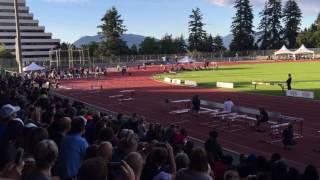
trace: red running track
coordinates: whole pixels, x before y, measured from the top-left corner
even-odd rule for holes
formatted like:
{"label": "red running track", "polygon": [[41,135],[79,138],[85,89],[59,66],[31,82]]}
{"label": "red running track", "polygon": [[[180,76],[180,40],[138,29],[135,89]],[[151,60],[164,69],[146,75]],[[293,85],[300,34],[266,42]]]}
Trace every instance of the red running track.
{"label": "red running track", "polygon": [[[245,154],[255,153],[269,157],[275,152],[280,153],[290,165],[302,169],[308,164],[313,164],[320,168],[320,153],[314,152],[314,149],[320,149],[320,121],[320,113],[319,109],[320,105],[320,101],[316,101],[285,97],[272,96],[239,92],[228,92],[203,88],[197,88],[176,86],[156,81],[151,78],[152,74],[159,72],[160,67],[153,67],[146,70],[130,70],[134,74],[129,77],[121,77],[119,73],[111,73],[107,78],[99,79],[69,80],[61,81],[62,86],[71,88],[71,90],[58,89],[58,93],[76,98],[90,104],[102,107],[112,111],[119,112],[127,114],[136,113],[146,117],[149,122],[157,122],[165,125],[175,123],[181,127],[186,128],[190,136],[203,140],[207,139],[207,133],[213,129],[199,124],[210,121],[207,115],[202,115],[198,117],[193,117],[187,114],[181,115],[170,115],[168,112],[172,109],[165,104],[165,99],[188,99],[197,93],[201,99],[218,102],[222,102],[227,98],[231,98],[236,105],[251,107],[265,107],[267,110],[280,112],[285,115],[291,115],[304,118],[304,138],[299,140],[297,145],[290,151],[283,150],[281,143],[269,144],[260,141],[268,135],[265,133],[258,133],[251,129],[242,130],[230,133],[221,131],[219,138],[222,145],[226,148]],[[119,103],[116,99],[109,98],[109,96],[120,94],[119,91],[128,89],[136,89],[135,101]],[[91,86],[98,88],[102,85],[104,91],[97,91],[91,90]]]}

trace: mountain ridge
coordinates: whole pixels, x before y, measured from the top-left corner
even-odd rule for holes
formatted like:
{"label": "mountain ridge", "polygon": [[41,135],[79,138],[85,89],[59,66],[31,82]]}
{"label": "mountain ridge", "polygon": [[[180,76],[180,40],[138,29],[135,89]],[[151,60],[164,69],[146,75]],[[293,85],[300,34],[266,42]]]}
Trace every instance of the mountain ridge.
{"label": "mountain ridge", "polygon": [[[81,37],[73,43],[76,47],[81,47],[82,45],[89,44],[92,42],[100,42],[104,40],[103,35],[101,35],[97,34],[99,35],[95,35],[91,36],[87,35]],[[121,38],[125,41],[127,42],[128,47],[132,47],[130,46],[135,45],[139,46],[147,36],[140,35],[134,34],[123,34]],[[225,47],[229,48],[229,46],[233,38],[232,34],[229,34],[225,36],[222,36],[223,42]]]}

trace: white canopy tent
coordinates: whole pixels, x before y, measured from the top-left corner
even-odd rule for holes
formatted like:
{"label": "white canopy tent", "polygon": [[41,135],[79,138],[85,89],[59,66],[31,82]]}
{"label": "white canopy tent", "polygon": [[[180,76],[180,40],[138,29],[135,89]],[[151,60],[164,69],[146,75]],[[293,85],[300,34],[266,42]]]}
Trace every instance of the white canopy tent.
{"label": "white canopy tent", "polygon": [[274,53],[276,55],[294,55],[294,52],[291,51],[287,49],[285,45],[283,45],[282,48]]}
{"label": "white canopy tent", "polygon": [[195,62],[191,57],[187,56],[183,57],[182,59],[178,60],[178,63],[191,63]]}
{"label": "white canopy tent", "polygon": [[293,57],[293,59],[295,59],[295,55],[293,51],[288,50],[286,46],[284,45],[283,44],[282,48],[274,53],[275,56],[287,56],[288,58]]}
{"label": "white canopy tent", "polygon": [[40,66],[33,62],[32,63],[25,67],[23,69],[24,72],[31,71],[40,71],[46,69],[44,67]]}
{"label": "white canopy tent", "polygon": [[306,48],[304,45],[300,45],[302,46],[293,53],[296,55],[305,55],[312,54],[313,59],[315,55],[315,52]]}

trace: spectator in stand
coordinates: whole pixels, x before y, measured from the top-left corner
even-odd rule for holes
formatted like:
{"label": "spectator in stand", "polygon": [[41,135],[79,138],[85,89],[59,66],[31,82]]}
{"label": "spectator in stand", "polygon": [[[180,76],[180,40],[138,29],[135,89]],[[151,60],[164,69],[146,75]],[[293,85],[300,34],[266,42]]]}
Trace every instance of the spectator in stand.
{"label": "spectator in stand", "polygon": [[270,160],[270,163],[274,164],[275,163],[276,163],[281,160],[282,157],[281,156],[279,153],[273,153]]}
{"label": "spectator in stand", "polygon": [[215,161],[214,163],[213,170],[215,177],[216,180],[222,180],[224,179],[224,175],[226,171],[232,169],[233,165],[232,167],[233,158],[231,156],[227,155],[223,157],[222,161]]}
{"label": "spectator in stand", "polygon": [[201,102],[198,95],[195,95],[192,99],[192,114],[196,116],[199,114],[201,103],[199,102]]}
{"label": "spectator in stand", "polygon": [[115,141],[115,137],[113,129],[109,127],[104,127],[106,128],[101,129],[99,133],[98,131],[98,138],[96,142],[98,144],[100,144],[106,142],[111,142]]}
{"label": "spectator in stand", "polygon": [[16,121],[10,120],[12,121],[9,121],[5,132],[2,140],[0,143],[0,170],[5,167],[6,164],[10,163],[14,160],[17,155],[18,149],[19,146],[20,148],[22,144],[21,139],[22,141],[23,128],[22,124]]}
{"label": "spectator in stand", "polygon": [[107,162],[103,160],[105,159],[99,158],[92,158],[83,162],[79,170],[79,172],[77,176],[77,180],[105,180],[107,179],[108,169]]}
{"label": "spectator in stand", "polygon": [[164,136],[165,139],[164,140],[171,144],[173,143],[176,136],[176,126],[174,125],[170,125],[166,130]]}
{"label": "spectator in stand", "polygon": [[47,130],[45,128],[35,127],[30,127],[32,128],[27,128],[25,131],[24,148],[25,149],[24,158],[25,164],[24,171],[29,172],[35,165],[35,158],[34,156],[35,148],[40,141],[50,138],[49,137]]}
{"label": "spectator in stand", "polygon": [[234,105],[233,101],[229,98],[224,102],[224,111],[228,113],[232,112]]}
{"label": "spectator in stand", "polygon": [[[160,144],[155,147],[154,147],[149,155],[142,174],[141,179],[142,180],[169,180],[174,179],[176,172],[176,167],[175,160],[173,152],[173,150],[170,144]],[[169,158],[169,162],[168,166],[170,167],[170,170],[166,170],[167,165],[166,167],[167,161]]]}
{"label": "spectator in stand", "polygon": [[187,154],[183,153],[178,153],[175,158],[176,165],[177,171],[177,172],[181,169],[187,168],[189,166],[190,160]]}
{"label": "spectator in stand", "polygon": [[278,162],[271,167],[272,179],[273,180],[283,180],[285,179],[287,175],[287,171],[288,167],[287,166],[284,162],[280,161]]}
{"label": "spectator in stand", "polygon": [[20,147],[17,151],[16,155],[15,160],[8,163],[2,171],[0,175],[1,178],[16,179],[20,179],[21,175],[22,177],[22,172],[24,168],[23,153],[23,149],[21,148]]}
{"label": "spectator in stand", "polygon": [[17,112],[20,111],[20,107],[16,106],[12,106],[11,104],[7,104],[3,106],[2,106],[0,110],[0,142],[2,138],[4,133],[5,133],[6,126],[9,121],[15,119],[17,115]]}
{"label": "spectator in stand", "polygon": [[197,148],[193,150],[193,151],[190,158],[190,163],[188,168],[184,169],[182,169],[177,173],[176,180],[210,180],[214,179],[210,176],[210,170],[208,162],[208,159],[205,150],[200,148]]}
{"label": "spectator in stand", "polygon": [[175,139],[175,144],[180,144],[185,145],[188,140],[188,137],[187,132],[185,128],[181,128],[180,133],[178,134],[176,134]]}
{"label": "spectator in stand", "polygon": [[[260,180],[272,180],[272,179],[270,175],[270,173],[264,172],[258,172],[255,178],[254,176],[253,179]],[[249,180],[249,178],[247,179]]]}
{"label": "spectator in stand", "polygon": [[205,149],[208,155],[209,161],[210,164],[213,165],[213,162],[216,161],[222,160],[223,156],[223,153],[221,145],[219,144],[217,139],[218,137],[218,133],[215,131],[211,131],[209,134],[209,138],[205,143]]}
{"label": "spectator in stand", "polygon": [[50,129],[52,131],[49,131],[50,137],[58,146],[60,149],[60,145],[62,140],[67,134],[70,131],[71,127],[71,122],[72,122],[71,118],[67,117],[64,117],[59,120],[54,121]]}
{"label": "spectator in stand", "polygon": [[88,146],[88,145],[87,141],[81,136],[84,134],[86,120],[82,117],[78,117],[72,120],[70,133],[62,139],[60,150],[60,154],[57,166],[58,166],[58,175],[64,179],[70,179],[75,178],[77,174],[80,167],[81,162],[83,159],[85,155],[86,150]]}
{"label": "spectator in stand", "polygon": [[35,167],[31,172],[24,175],[23,176],[22,180],[47,180],[51,179],[51,168],[54,164],[58,156],[58,148],[54,141],[45,139],[41,141],[36,145],[34,153],[34,157],[36,162],[36,166]]}
{"label": "spectator in stand", "polygon": [[239,173],[237,171],[231,170],[229,170],[225,172],[223,180],[239,180],[240,176],[239,178]]}
{"label": "spectator in stand", "polygon": [[284,149],[289,150],[290,148],[290,146],[296,145],[296,141],[292,138],[294,138],[294,130],[292,124],[289,124],[287,128],[283,131],[282,137],[282,141],[284,146]]}
{"label": "spectator in stand", "polygon": [[89,146],[86,150],[84,158],[84,161],[92,158],[98,157],[99,151],[99,146],[95,144],[93,144]]}
{"label": "spectator in stand", "polygon": [[259,108],[259,115],[256,115],[257,122],[256,125],[256,131],[261,132],[265,132],[265,130],[260,128],[261,123],[265,123],[268,122],[269,118],[267,111],[263,108]]}
{"label": "spectator in stand", "polygon": [[103,158],[106,162],[110,162],[112,159],[113,146],[112,145],[110,142],[102,142],[99,147],[98,151],[98,155]]}
{"label": "spectator in stand", "polygon": [[287,175],[286,180],[299,180],[300,176],[300,175],[299,171],[295,168],[289,168]]}
{"label": "spectator in stand", "polygon": [[312,165],[308,165],[305,169],[304,173],[301,176],[301,180],[319,180],[319,175],[316,167]]}
{"label": "spectator in stand", "polygon": [[128,154],[124,159],[125,163],[126,161],[127,163],[132,169],[135,175],[135,180],[140,180],[141,175],[143,170],[144,162],[143,158],[142,157],[139,153],[135,152],[132,152]]}
{"label": "spectator in stand", "polygon": [[184,147],[184,152],[190,157],[194,147],[194,143],[191,141],[187,141],[187,142]]}
{"label": "spectator in stand", "polygon": [[112,157],[112,161],[115,162],[119,162],[124,159],[124,157],[128,154],[132,152],[136,152],[138,147],[138,139],[137,135],[133,133],[134,132],[127,130],[128,134],[125,134],[121,137],[117,148],[115,148]]}

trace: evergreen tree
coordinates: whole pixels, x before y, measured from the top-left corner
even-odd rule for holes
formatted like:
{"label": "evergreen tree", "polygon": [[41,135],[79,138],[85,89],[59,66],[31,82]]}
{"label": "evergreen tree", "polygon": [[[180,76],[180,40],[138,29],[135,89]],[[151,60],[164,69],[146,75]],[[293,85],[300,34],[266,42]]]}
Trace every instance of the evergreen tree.
{"label": "evergreen tree", "polygon": [[170,35],[166,34],[160,41],[159,44],[160,42],[160,49],[161,47],[160,53],[165,54],[170,54],[175,53],[175,49],[174,45],[175,47],[172,37],[172,35]]}
{"label": "evergreen tree", "polygon": [[184,38],[182,34],[180,37],[176,38],[173,40],[174,46],[175,48],[174,53],[186,53],[187,51],[187,46]]}
{"label": "evergreen tree", "polygon": [[252,50],[254,46],[254,40],[253,33],[254,35],[253,26],[253,20],[254,16],[252,11],[252,7],[250,4],[249,0],[235,0],[235,3],[234,8],[236,9],[236,13],[232,23],[231,30],[233,35],[233,39],[230,45],[230,50],[235,51],[237,51]]}
{"label": "evergreen tree", "polygon": [[59,45],[59,49],[63,50],[76,49],[76,46],[73,44],[65,42],[63,42]]}
{"label": "evergreen tree", "polygon": [[126,30],[126,28],[123,24],[123,20],[121,19],[121,15],[120,15],[115,7],[112,7],[112,8],[108,10],[102,19],[101,18],[102,24],[98,27],[102,29],[102,33],[106,39],[106,41],[102,42],[101,49],[102,47],[101,52],[104,52],[103,55],[115,55],[126,54],[130,51],[129,50],[126,43],[121,38],[121,37]]}
{"label": "evergreen tree", "polygon": [[199,8],[195,8],[197,9],[192,9],[192,14],[188,17],[190,18],[189,25],[189,40],[188,38],[189,44],[189,50],[192,51],[196,50],[197,51],[201,51],[201,46],[203,42],[203,41],[206,37],[206,33],[203,29],[203,26],[206,25],[202,22],[203,18]]}
{"label": "evergreen tree", "polygon": [[136,55],[140,52],[138,52],[138,48],[136,44],[133,44],[130,49],[130,54],[135,55]]}
{"label": "evergreen tree", "polygon": [[298,5],[295,0],[288,0],[285,6],[283,11],[283,15],[285,27],[283,33],[283,37],[285,42],[289,49],[290,48],[294,48],[296,45],[296,39],[298,35],[298,31],[300,30],[299,26],[300,26],[302,15],[301,11]]}
{"label": "evergreen tree", "polygon": [[203,41],[202,46],[200,50],[204,52],[213,52],[213,38],[211,34],[210,35],[206,37]]}
{"label": "evergreen tree", "polygon": [[225,46],[224,48],[223,40],[221,36],[217,35],[213,40],[213,51],[216,52],[220,52],[226,50]]}
{"label": "evergreen tree", "polygon": [[140,51],[139,49],[140,54],[159,54],[160,52],[160,46],[159,41],[152,37],[146,37],[142,43],[140,45]]}
{"label": "evergreen tree", "polygon": [[90,51],[89,52],[89,56],[92,57],[98,57],[99,55],[99,43],[95,42],[91,42],[90,44],[86,44],[81,46],[82,49]]}
{"label": "evergreen tree", "polygon": [[319,48],[320,46],[320,12],[316,20],[310,27],[306,29],[298,35],[297,39],[297,43],[299,46],[303,44],[307,47],[312,48]]}
{"label": "evergreen tree", "polygon": [[261,18],[261,20],[258,29],[261,31],[257,34],[259,35],[258,43],[260,43],[260,49],[266,49],[268,48],[269,40],[269,36],[271,35],[269,31],[268,30],[268,12],[267,14],[268,8],[268,2],[265,2],[265,4],[264,8],[259,14]]}
{"label": "evergreen tree", "polygon": [[281,1],[279,0],[268,0],[263,10],[260,14],[261,18],[260,27],[259,25],[260,35],[259,41],[261,44],[261,49],[277,49],[281,47],[282,45],[281,33],[282,31],[281,23],[282,13],[281,9],[282,9]]}

